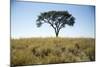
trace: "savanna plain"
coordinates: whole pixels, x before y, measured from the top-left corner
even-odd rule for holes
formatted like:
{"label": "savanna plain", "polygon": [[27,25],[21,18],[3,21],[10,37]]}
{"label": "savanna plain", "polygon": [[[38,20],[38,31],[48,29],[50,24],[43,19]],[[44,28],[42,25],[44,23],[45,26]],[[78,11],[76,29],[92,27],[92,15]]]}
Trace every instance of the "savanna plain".
{"label": "savanna plain", "polygon": [[82,62],[91,61],[95,61],[95,39],[93,38],[66,38],[56,37],[58,38],[51,37],[43,38],[37,37],[39,38],[23,38],[15,39],[11,38],[11,65],[13,66],[17,66],[30,65],[45,64],[50,64],[63,63],[67,63]]}

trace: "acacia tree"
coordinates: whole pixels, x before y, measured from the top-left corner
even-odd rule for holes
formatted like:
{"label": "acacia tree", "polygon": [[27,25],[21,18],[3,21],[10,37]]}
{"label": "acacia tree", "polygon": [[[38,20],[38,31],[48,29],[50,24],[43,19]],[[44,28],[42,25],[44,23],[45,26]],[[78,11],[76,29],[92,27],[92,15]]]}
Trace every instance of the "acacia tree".
{"label": "acacia tree", "polygon": [[47,23],[48,24],[54,29],[56,36],[57,37],[58,37],[60,30],[65,27],[65,25],[73,26],[75,22],[75,18],[67,11],[50,11],[42,13],[38,16],[37,23],[37,27],[40,27],[43,23]]}

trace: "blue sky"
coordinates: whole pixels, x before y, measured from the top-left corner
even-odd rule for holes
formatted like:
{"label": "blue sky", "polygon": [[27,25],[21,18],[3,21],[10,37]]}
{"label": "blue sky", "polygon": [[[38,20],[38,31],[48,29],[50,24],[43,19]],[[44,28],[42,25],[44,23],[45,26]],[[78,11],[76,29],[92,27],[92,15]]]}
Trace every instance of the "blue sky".
{"label": "blue sky", "polygon": [[37,16],[41,14],[40,13],[53,10],[60,11],[66,10],[70,13],[76,18],[74,26],[70,26],[66,25],[66,27],[61,30],[59,34],[60,37],[90,37],[94,38],[95,36],[95,32],[94,34],[95,30],[95,8],[94,6],[84,5],[77,5],[61,4],[45,3],[28,2],[17,2],[11,1],[11,37],[14,38],[29,37],[55,37],[55,33],[52,27],[47,24],[43,24],[40,28],[37,28],[36,23]]}

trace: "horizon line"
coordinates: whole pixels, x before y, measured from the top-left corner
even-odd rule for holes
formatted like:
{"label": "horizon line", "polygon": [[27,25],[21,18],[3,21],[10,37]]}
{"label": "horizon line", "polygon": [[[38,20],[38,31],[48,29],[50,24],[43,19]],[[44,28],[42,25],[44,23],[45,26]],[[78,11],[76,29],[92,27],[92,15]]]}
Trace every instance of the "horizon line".
{"label": "horizon line", "polygon": [[80,36],[72,37],[68,36],[70,37],[66,36],[57,36],[59,37],[53,36],[45,36],[47,37],[39,36],[36,37],[34,36],[30,37],[9,37],[12,39],[17,39],[30,38],[91,38],[95,39],[97,37],[90,37]]}

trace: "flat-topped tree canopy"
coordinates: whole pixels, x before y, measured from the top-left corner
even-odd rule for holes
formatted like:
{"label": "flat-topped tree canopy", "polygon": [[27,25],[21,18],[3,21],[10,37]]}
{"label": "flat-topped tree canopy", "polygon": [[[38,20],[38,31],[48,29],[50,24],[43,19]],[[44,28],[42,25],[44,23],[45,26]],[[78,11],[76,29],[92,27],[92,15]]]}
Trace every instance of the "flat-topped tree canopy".
{"label": "flat-topped tree canopy", "polygon": [[49,11],[47,12],[42,13],[38,16],[37,23],[37,27],[39,27],[44,23],[46,23],[49,24],[54,30],[57,38],[59,33],[59,32],[63,27],[64,29],[65,25],[73,26],[75,22],[75,18],[67,11]]}

